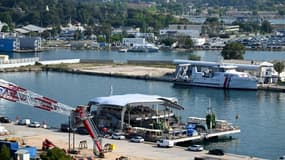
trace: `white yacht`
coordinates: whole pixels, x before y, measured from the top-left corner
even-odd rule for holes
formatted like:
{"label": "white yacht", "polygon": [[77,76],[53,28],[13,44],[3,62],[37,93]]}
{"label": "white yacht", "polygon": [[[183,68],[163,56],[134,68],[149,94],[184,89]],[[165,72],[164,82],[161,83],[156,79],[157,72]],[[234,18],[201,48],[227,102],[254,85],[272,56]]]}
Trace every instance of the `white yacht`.
{"label": "white yacht", "polygon": [[155,46],[156,45],[149,43],[145,43],[147,44],[137,44],[132,47],[128,49],[128,52],[158,52],[159,50],[159,48]]}
{"label": "white yacht", "polygon": [[197,64],[191,64],[187,63],[185,64],[180,64],[177,66],[175,83],[178,84],[198,86],[211,87],[221,88],[228,89],[257,89],[257,81],[256,77],[252,76],[248,73],[244,72],[240,72],[236,70],[237,66],[231,65],[226,65],[213,63]]}

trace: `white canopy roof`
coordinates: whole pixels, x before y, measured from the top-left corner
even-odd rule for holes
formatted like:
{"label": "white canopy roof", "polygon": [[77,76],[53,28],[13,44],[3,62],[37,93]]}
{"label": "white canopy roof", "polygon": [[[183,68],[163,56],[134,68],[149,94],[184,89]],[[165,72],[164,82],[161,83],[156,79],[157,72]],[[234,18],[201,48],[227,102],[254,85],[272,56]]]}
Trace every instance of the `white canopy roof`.
{"label": "white canopy roof", "polygon": [[116,95],[105,97],[98,97],[94,98],[89,101],[89,104],[94,104],[100,106],[108,105],[125,107],[126,106],[134,106],[152,104],[161,104],[172,107],[178,109],[184,109],[183,107],[177,104],[177,99],[175,98],[163,97],[155,95],[134,94],[126,94],[124,95]]}
{"label": "white canopy roof", "polygon": [[177,60],[173,60],[173,62],[174,64],[182,66],[182,65],[187,64],[193,65],[204,66],[210,67],[224,65],[233,65],[237,67],[238,69],[249,70],[256,70],[260,68],[261,67],[271,67],[274,65],[271,63],[267,62],[263,62],[258,65],[250,64],[241,64],[225,63],[216,62],[200,61],[195,61],[187,60],[175,59]]}

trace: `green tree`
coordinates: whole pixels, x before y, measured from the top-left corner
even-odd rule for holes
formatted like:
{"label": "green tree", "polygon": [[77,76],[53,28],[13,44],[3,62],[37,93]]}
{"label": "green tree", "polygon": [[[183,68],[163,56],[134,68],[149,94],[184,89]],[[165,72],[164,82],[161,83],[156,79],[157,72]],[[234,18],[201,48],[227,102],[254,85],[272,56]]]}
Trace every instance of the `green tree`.
{"label": "green tree", "polygon": [[218,17],[208,17],[205,21],[202,26],[202,34],[207,34],[211,37],[217,36],[219,33],[222,26],[221,22],[220,22]]}
{"label": "green tree", "polygon": [[278,81],[280,81],[280,73],[284,70],[285,66],[284,62],[279,61],[279,62],[274,63],[274,68],[278,73]]}
{"label": "green tree", "polygon": [[283,9],[279,9],[278,11],[279,15],[284,16],[285,14],[285,9],[281,10]]}
{"label": "green tree", "polygon": [[9,148],[5,145],[2,145],[1,149],[0,150],[0,159],[3,160],[1,159],[5,160],[9,160],[10,156],[10,152]]}
{"label": "green tree", "polygon": [[0,21],[7,23],[9,30],[12,30],[14,28],[13,25],[13,21],[11,16],[9,12],[3,12],[5,13],[0,13]]}
{"label": "green tree", "polygon": [[216,121],[215,114],[213,113],[208,113],[206,116],[206,122],[208,129],[211,129],[216,127]]}
{"label": "green tree", "polygon": [[253,12],[252,10],[252,15],[257,16],[258,15],[258,11],[254,10]]}
{"label": "green tree", "polygon": [[80,30],[76,30],[74,35],[74,39],[77,40],[81,40],[82,38],[82,32]]}
{"label": "green tree", "polygon": [[106,42],[106,38],[103,36],[101,35],[97,37],[97,42]]}
{"label": "green tree", "polygon": [[166,46],[170,46],[177,41],[178,40],[176,40],[173,38],[164,38],[166,39],[161,39],[160,42],[161,43],[165,45]]}
{"label": "green tree", "polygon": [[260,28],[262,33],[272,33],[273,32],[273,28],[270,22],[265,20],[265,21],[262,22],[261,28]]}
{"label": "green tree", "polygon": [[193,47],[194,45],[192,40],[191,37],[186,37],[185,41],[184,42],[184,47],[187,49],[189,49]]}
{"label": "green tree", "polygon": [[47,153],[42,153],[40,156],[41,159],[44,160],[70,160],[73,158],[69,155],[66,155],[65,151],[56,147],[53,148],[47,151]]}
{"label": "green tree", "polygon": [[113,34],[111,37],[111,42],[118,42],[122,40],[122,35],[120,34]]}
{"label": "green tree", "polygon": [[222,55],[224,59],[243,59],[243,56],[245,52],[245,48],[244,45],[241,44],[236,42],[231,42],[233,43],[229,43],[224,46],[222,51],[221,54]]}
{"label": "green tree", "polygon": [[6,24],[4,27],[3,25],[1,32],[9,32],[9,28]]}

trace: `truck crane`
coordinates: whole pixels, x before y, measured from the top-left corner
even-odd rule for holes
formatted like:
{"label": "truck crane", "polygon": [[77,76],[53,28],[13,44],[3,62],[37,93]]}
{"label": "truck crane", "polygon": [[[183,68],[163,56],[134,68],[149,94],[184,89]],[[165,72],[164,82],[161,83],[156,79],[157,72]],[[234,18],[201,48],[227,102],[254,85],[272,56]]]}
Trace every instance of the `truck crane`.
{"label": "truck crane", "polygon": [[13,102],[24,104],[30,106],[50,112],[54,112],[68,116],[70,116],[71,120],[71,127],[76,128],[83,124],[87,130],[93,141],[94,145],[93,151],[95,155],[101,158],[104,158],[104,154],[105,150],[110,150],[105,148],[108,148],[110,144],[105,145],[103,150],[101,143],[101,137],[99,137],[99,133],[97,128],[91,119],[91,114],[89,113],[90,109],[86,106],[81,105],[74,108],[70,106],[66,105],[55,100],[41,95],[28,90],[10,82],[0,79],[0,99],[4,99]]}

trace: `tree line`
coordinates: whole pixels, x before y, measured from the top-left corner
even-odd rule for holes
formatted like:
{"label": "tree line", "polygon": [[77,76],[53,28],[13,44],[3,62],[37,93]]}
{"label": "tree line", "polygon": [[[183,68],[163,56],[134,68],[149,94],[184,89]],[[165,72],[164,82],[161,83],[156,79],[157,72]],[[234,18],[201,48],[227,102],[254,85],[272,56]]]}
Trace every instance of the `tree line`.
{"label": "tree line", "polygon": [[2,0],[0,3],[0,20],[8,24],[10,29],[23,25],[32,24],[44,27],[52,27],[67,24],[70,20],[91,26],[102,24],[108,24],[113,27],[125,26],[140,27],[144,31],[151,29],[155,31],[166,26],[171,23],[183,23],[188,20],[181,20],[176,18],[169,13],[164,13],[160,12],[161,9],[153,7],[135,9],[129,8],[126,2],[118,0],[115,0],[111,3],[104,3],[96,1],[85,1],[63,0],[39,0],[35,1],[27,0]]}

